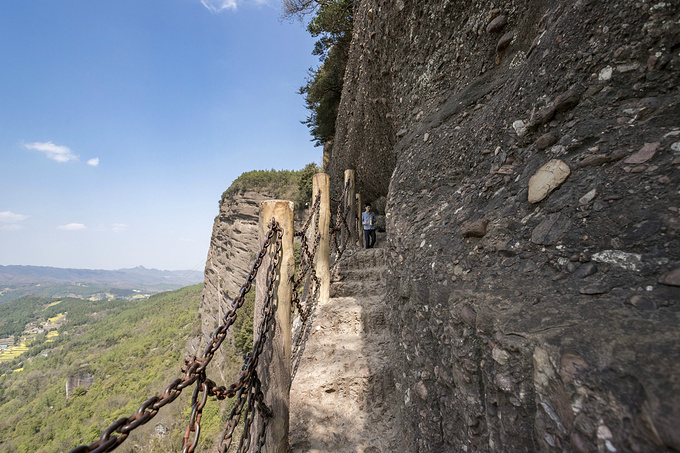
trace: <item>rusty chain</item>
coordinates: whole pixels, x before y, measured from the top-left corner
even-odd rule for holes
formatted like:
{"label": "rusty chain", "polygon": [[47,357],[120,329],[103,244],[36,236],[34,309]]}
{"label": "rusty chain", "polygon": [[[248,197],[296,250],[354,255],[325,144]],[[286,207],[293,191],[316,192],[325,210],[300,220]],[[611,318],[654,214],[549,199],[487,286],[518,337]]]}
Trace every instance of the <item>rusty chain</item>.
{"label": "rusty chain", "polygon": [[[152,419],[162,407],[177,399],[184,388],[196,382],[192,398],[190,420],[184,436],[183,453],[193,453],[199,441],[202,412],[210,395],[218,399],[235,398],[235,404],[230,414],[218,448],[221,453],[226,453],[231,445],[234,432],[243,414],[245,426],[236,452],[246,452],[250,446],[250,428],[256,415],[261,416],[264,422],[257,436],[258,452],[266,441],[267,420],[273,415],[264,402],[264,396],[256,370],[273,318],[273,290],[281,249],[283,230],[273,218],[264,242],[238,295],[233,299],[231,309],[222,317],[222,323],[215,330],[201,357],[192,356],[185,358],[185,364],[181,367],[184,377],[174,379],[162,393],[146,400],[133,415],[119,419],[109,426],[95,443],[74,448],[68,453],[96,453],[112,451],[126,440],[130,432]],[[218,386],[207,377],[205,370],[226,337],[228,330],[237,318],[237,310],[241,308],[268,250],[276,233],[276,249],[268,270],[266,295],[262,310],[262,317],[257,331],[258,337],[237,381],[228,387]],[[294,377],[304,348],[303,344],[309,334],[308,321],[318,296],[320,284],[314,268],[314,260],[320,240],[319,225],[321,192],[319,192],[301,231],[295,232],[294,236],[301,237],[300,265],[297,277],[293,283],[292,307],[298,311],[302,323],[294,338],[292,356]],[[332,240],[336,254],[336,264],[347,247],[345,240],[340,247],[336,234],[350,233],[347,218],[350,206],[346,199],[349,186],[348,181],[339,200],[330,199],[338,204],[335,226],[331,228]],[[308,243],[307,231],[315,217],[314,240],[311,250]],[[302,287],[307,296],[303,308],[298,290],[306,275],[307,283]]]}
{"label": "rusty chain", "polygon": [[[291,309],[297,309],[303,323],[305,322],[308,315],[308,308],[303,308],[300,299],[298,289],[308,273],[311,277],[312,281],[318,285],[318,281],[314,267],[314,260],[318,246],[320,242],[319,225],[321,192],[319,191],[315,199],[310,215],[301,231],[296,233],[300,238],[300,245],[299,268],[297,276],[293,282]],[[311,250],[310,250],[306,233],[313,217],[315,218],[315,225],[313,237],[315,241]]]}
{"label": "rusty chain", "polygon": [[[292,301],[291,308],[293,312],[297,310],[300,321],[298,325],[294,324],[291,356],[292,372],[291,379],[294,378],[295,372],[300,361],[303,348],[301,344],[307,337],[308,326],[310,322],[310,316],[318,299],[320,282],[316,275],[315,260],[317,251],[321,238],[319,226],[321,192],[319,191],[316,197],[312,210],[300,236],[300,256],[297,275],[293,283]],[[314,232],[310,235],[314,243],[310,249],[308,232],[312,216],[315,216]],[[305,295],[303,304],[300,295],[300,287]]]}
{"label": "rusty chain", "polygon": [[[347,181],[343,191],[339,200],[332,200],[339,204],[338,205],[336,215],[336,223],[331,229],[331,241],[336,255],[335,260],[331,267],[338,263],[347,247],[347,240],[338,242],[338,233],[342,236],[343,232],[348,238],[350,235],[350,229],[347,223],[347,218],[350,208],[349,200],[347,200],[347,194],[349,187],[349,181]],[[344,204],[344,210],[342,209]]]}
{"label": "rusty chain", "polygon": [[[162,393],[151,397],[142,403],[135,414],[118,419],[105,430],[97,441],[89,445],[82,445],[73,449],[68,453],[101,453],[114,450],[127,439],[131,431],[151,420],[161,408],[178,398],[185,387],[197,382],[192,399],[192,411],[189,425],[184,437],[183,452],[193,452],[198,442],[202,410],[209,396],[215,396],[219,399],[229,398],[246,393],[252,395],[261,416],[266,419],[272,415],[264,403],[260,382],[255,371],[271,323],[273,302],[273,288],[280,255],[283,232],[276,220],[272,218],[266,237],[248,276],[239,293],[233,300],[231,310],[224,315],[223,322],[214,332],[201,357],[192,356],[185,358],[185,363],[182,367],[183,377],[174,379]],[[268,251],[273,235],[276,234],[275,252],[268,271],[266,296],[263,308],[263,317],[258,330],[259,337],[239,379],[228,388],[215,386],[214,382],[206,378],[205,370],[226,337],[227,331],[237,317],[236,311],[243,305],[244,298],[250,289],[264,258]],[[259,439],[260,449],[264,441],[264,434],[260,433]],[[195,434],[191,444],[187,445],[191,432]],[[202,391],[203,395],[199,402],[199,396]]]}
{"label": "rusty chain", "polygon": [[[277,230],[276,248],[267,274],[265,299],[261,310],[262,316],[257,331],[258,337],[253,346],[253,351],[244,365],[244,369],[237,382],[233,384],[227,389],[223,387],[215,387],[211,393],[205,388],[203,400],[199,403],[197,396],[201,388],[197,385],[192,401],[192,416],[184,440],[183,453],[191,453],[195,450],[200,432],[200,416],[207,397],[210,393],[219,399],[230,398],[236,395],[236,392],[243,388],[248,395],[248,400],[252,399],[255,371],[264,347],[269,329],[272,323],[274,307],[273,300],[274,285],[276,278],[276,273],[281,253],[283,231],[273,219],[270,227],[270,231]],[[220,443],[223,453],[228,450],[231,440],[225,445],[224,437]],[[258,407],[265,407],[262,391],[255,397],[259,396]],[[188,440],[191,432],[194,432],[194,441],[188,446]],[[257,273],[256,269],[254,275],[251,270],[252,279],[250,279],[250,284]],[[247,291],[243,292],[243,287],[241,291],[244,297]],[[226,320],[229,314],[226,314],[224,318]],[[244,431],[243,437],[248,434]],[[274,229],[271,225],[276,225]],[[241,445],[243,440],[242,436]]]}

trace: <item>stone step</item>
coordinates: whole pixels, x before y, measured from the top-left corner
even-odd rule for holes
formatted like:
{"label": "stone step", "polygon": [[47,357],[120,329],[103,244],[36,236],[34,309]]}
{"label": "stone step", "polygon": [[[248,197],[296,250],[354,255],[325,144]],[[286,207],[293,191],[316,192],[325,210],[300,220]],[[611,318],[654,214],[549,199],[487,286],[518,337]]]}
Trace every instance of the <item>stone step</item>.
{"label": "stone step", "polygon": [[291,452],[384,453],[398,451],[398,446],[393,443],[396,436],[390,413],[390,402],[395,392],[393,374],[385,352],[388,344],[384,324],[384,298],[375,296],[366,298],[344,297],[333,298],[318,307],[302,360],[291,390]]}
{"label": "stone step", "polygon": [[386,270],[386,254],[379,237],[377,248],[347,250],[341,261],[331,270],[331,299],[320,302],[313,315],[310,334],[306,339],[301,359],[291,386],[290,431],[291,452],[319,453],[324,452],[349,453],[385,453],[402,451],[396,441],[400,433],[396,433],[396,411],[393,403],[397,397],[394,365],[387,352],[390,345],[389,330],[386,323],[388,308],[385,302]]}
{"label": "stone step", "polygon": [[350,270],[367,269],[384,266],[386,262],[386,249],[382,248],[362,249],[349,249],[343,254],[340,260],[333,267],[338,269],[339,271]]}
{"label": "stone step", "polygon": [[333,282],[330,286],[330,296],[331,298],[352,296],[363,297],[377,296],[385,293],[385,286],[384,282],[378,281],[355,281],[351,280],[349,281]]}
{"label": "stone step", "polygon": [[349,269],[345,268],[335,269],[332,271],[330,276],[331,282],[350,281],[378,281],[385,285],[387,274],[387,266],[378,266],[368,269]]}

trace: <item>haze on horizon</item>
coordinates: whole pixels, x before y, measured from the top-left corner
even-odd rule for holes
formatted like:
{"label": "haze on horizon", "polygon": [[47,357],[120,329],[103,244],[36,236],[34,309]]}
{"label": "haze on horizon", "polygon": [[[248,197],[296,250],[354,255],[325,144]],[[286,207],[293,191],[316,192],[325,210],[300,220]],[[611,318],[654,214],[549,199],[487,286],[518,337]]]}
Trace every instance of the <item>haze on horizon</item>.
{"label": "haze on horizon", "polygon": [[69,0],[62,2],[3,2],[0,6],[0,55],[5,69],[0,73],[0,198],[0,264],[44,266],[79,269],[118,269],[140,267],[164,270],[203,269],[221,193],[244,171],[259,169],[301,169],[308,163],[320,160],[321,151],[313,146],[306,126],[300,123],[308,115],[297,89],[304,83],[308,68],[319,65],[312,53],[314,40],[301,24],[280,21],[280,4],[257,1],[163,0],[102,2]]}

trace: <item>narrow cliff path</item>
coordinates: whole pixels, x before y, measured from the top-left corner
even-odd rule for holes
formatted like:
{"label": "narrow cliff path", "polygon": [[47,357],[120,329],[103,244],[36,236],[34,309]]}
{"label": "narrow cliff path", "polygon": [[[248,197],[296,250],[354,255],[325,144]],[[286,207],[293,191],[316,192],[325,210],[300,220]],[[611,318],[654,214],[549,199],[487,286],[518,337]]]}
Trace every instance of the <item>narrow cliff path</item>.
{"label": "narrow cliff path", "polygon": [[393,381],[384,351],[389,340],[385,320],[385,249],[380,248],[380,239],[377,247],[369,250],[362,249],[347,253],[331,274],[330,300],[317,306],[304,354],[291,387],[290,440],[292,452],[325,452],[382,453],[398,451],[395,440],[397,434],[394,421],[396,409]]}

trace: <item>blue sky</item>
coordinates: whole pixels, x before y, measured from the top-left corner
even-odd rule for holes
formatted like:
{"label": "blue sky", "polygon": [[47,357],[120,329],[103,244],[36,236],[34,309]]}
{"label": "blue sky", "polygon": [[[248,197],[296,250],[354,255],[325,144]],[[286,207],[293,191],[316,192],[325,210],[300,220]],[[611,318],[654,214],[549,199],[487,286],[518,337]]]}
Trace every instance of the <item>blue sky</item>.
{"label": "blue sky", "polygon": [[0,169],[0,264],[109,269],[143,266],[160,269],[203,269],[220,195],[241,172],[257,169],[301,169],[306,163],[321,161],[321,149],[313,146],[306,126],[300,123],[308,115],[297,89],[303,84],[309,68],[320,63],[311,53],[314,41],[302,23],[281,21],[279,2],[192,0],[24,0],[0,2]]}

